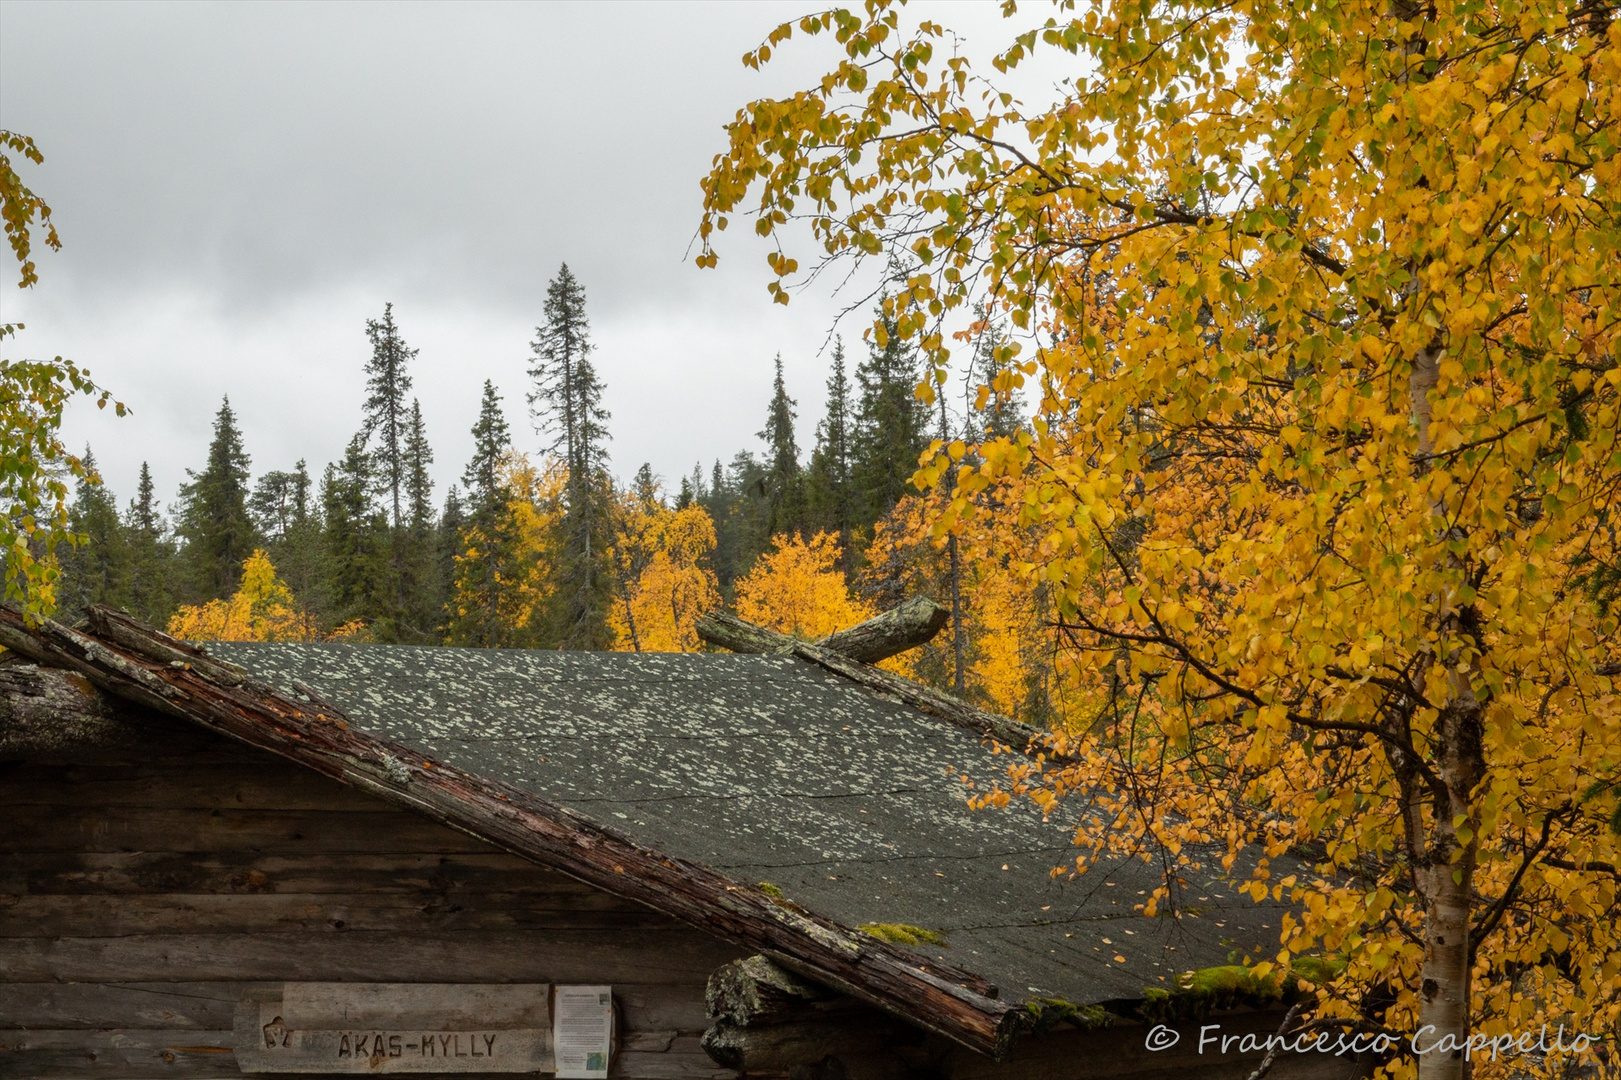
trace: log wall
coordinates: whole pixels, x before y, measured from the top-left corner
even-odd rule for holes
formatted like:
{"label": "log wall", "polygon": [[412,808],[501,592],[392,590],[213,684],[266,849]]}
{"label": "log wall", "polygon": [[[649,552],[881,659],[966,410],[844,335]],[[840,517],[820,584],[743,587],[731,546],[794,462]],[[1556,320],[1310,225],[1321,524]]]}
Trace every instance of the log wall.
{"label": "log wall", "polygon": [[705,1025],[704,986],[711,971],[740,955],[737,949],[630,901],[617,898],[268,755],[211,739],[175,747],[100,755],[96,763],[0,762],[0,1077],[239,1077],[230,1030],[238,1001],[285,981],[612,983],[621,1011],[621,1049],[613,1075],[648,1080],[719,1080],[737,1075],[714,1064],[697,1044]]}

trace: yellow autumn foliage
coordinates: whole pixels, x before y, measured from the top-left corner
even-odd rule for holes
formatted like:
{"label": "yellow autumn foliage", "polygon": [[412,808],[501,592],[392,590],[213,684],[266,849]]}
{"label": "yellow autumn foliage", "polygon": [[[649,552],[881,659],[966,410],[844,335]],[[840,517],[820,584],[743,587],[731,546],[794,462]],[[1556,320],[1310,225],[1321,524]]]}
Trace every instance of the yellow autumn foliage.
{"label": "yellow autumn foliage", "polygon": [[644,506],[632,497],[620,526],[616,557],[623,568],[624,581],[609,620],[616,639],[615,648],[622,651],[691,652],[702,646],[694,627],[699,617],[720,607],[721,599],[716,576],[707,564],[716,547],[716,532],[710,513],[696,505],[674,511],[660,504]]}
{"label": "yellow autumn foliage", "polygon": [[807,640],[814,640],[872,617],[876,613],[871,607],[852,596],[839,567],[840,545],[837,536],[820,532],[807,539],[794,535],[775,536],[771,550],[761,555],[749,573],[737,581],[735,588],[737,614],[746,621]]}
{"label": "yellow autumn foliage", "polygon": [[[170,619],[168,631],[172,636],[191,641],[304,642],[322,640],[323,636],[311,617],[301,609],[263,550],[255,550],[245,562],[239,590],[230,599],[217,599],[200,606],[181,606]],[[334,637],[355,637],[361,627],[351,625],[341,628]]]}

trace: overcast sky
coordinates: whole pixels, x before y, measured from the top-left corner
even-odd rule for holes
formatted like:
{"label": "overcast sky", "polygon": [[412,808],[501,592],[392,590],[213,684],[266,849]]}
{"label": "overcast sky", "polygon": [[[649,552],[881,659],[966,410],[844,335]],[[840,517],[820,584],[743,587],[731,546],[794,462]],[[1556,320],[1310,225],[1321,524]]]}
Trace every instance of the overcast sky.
{"label": "overcast sky", "polygon": [[[391,300],[407,341],[421,351],[413,372],[436,453],[437,499],[466,464],[482,380],[497,382],[520,449],[539,445],[526,417],[526,365],[547,282],[566,261],[585,287],[611,419],[613,467],[624,478],[648,460],[673,489],[693,465],[757,446],[778,350],[800,407],[799,440],[807,454],[822,407],[826,335],[846,298],[808,292],[787,308],[768,302],[763,249],[733,229],[717,272],[695,269],[689,249],[700,212],[699,180],[724,144],[723,124],[748,100],[798,89],[836,62],[827,39],[796,44],[759,74],[738,61],[778,23],[817,6],[801,2],[653,4],[24,3],[0,2],[0,126],[34,136],[47,160],[24,176],[52,205],[65,249],[36,255],[42,282],[32,290],[0,289],[0,318],[28,323],[8,354],[73,358],[135,410],[121,422],[77,406],[66,424],[71,445],[92,444],[112,490],[127,502],[142,459],[151,462],[162,498],[171,501],[187,467],[200,468],[222,394],[238,411],[256,475],[306,458],[317,474],[358,427],[367,347],[363,326]],[[932,4],[926,11],[950,25],[1003,32],[991,4]],[[853,318],[840,328],[854,340],[863,326]]]}

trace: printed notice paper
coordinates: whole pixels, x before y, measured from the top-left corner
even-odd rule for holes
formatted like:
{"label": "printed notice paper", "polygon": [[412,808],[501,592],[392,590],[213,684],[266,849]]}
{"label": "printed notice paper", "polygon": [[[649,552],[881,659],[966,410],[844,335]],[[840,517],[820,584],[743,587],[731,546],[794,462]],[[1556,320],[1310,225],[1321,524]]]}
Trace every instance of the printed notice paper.
{"label": "printed notice paper", "polygon": [[612,1033],[612,999],[610,986],[559,986],[555,988],[555,1003],[553,1039],[557,1079],[562,1080],[604,1080],[608,1075]]}

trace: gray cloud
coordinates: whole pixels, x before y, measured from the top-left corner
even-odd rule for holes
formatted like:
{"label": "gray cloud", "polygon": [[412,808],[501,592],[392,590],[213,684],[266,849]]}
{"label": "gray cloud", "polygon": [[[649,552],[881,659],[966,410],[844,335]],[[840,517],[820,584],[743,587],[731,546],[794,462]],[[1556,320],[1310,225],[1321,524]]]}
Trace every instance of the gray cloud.
{"label": "gray cloud", "polygon": [[[122,423],[75,410],[67,434],[94,443],[114,490],[127,497],[141,459],[149,459],[166,493],[201,459],[220,394],[232,394],[258,470],[334,459],[358,422],[364,323],[392,299],[409,341],[422,349],[416,375],[437,453],[440,490],[461,471],[481,380],[497,379],[516,430],[523,431],[524,368],[547,281],[566,260],[586,285],[613,417],[615,469],[626,475],[645,459],[674,483],[692,465],[755,443],[769,389],[771,356],[781,349],[801,410],[800,441],[808,447],[820,409],[826,357],[817,355],[840,303],[821,291],[782,309],[766,302],[761,247],[729,233],[720,271],[698,272],[687,257],[700,206],[699,179],[724,143],[722,126],[745,101],[801,86],[833,62],[828,41],[798,47],[760,73],[743,68],[738,58],[803,4],[44,4],[9,1],[0,6],[0,125],[35,136],[48,158],[28,179],[51,201],[67,247],[40,258],[41,286],[0,294],[0,314],[31,323],[18,351],[72,356],[137,409]],[[985,22],[991,8],[946,6],[956,16]]]}

